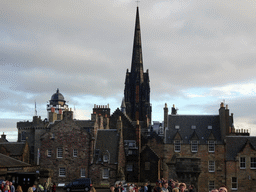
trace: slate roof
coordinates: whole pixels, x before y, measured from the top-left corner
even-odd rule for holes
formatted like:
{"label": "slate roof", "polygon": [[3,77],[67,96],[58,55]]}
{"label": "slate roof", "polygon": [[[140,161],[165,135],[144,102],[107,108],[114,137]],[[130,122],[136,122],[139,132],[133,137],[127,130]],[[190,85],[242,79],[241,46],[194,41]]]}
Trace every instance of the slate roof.
{"label": "slate roof", "polygon": [[4,146],[2,147],[6,148],[7,151],[10,152],[10,156],[21,156],[23,154],[23,150],[25,146],[25,142],[2,142],[1,141],[0,146]]}
{"label": "slate roof", "polygon": [[99,150],[99,154],[97,159],[96,155],[94,160],[95,162],[100,160],[101,157],[101,162],[103,159],[103,155],[106,154],[110,154],[110,164],[114,164],[117,163],[118,159],[118,151],[119,139],[119,135],[116,129],[109,129],[105,130],[98,130],[97,134],[95,150]]}
{"label": "slate roof", "polygon": [[94,121],[88,120],[74,120],[77,125],[84,128],[85,127],[94,127],[95,123]]}
{"label": "slate roof", "polygon": [[[169,115],[168,118],[168,129],[166,132],[166,143],[173,143],[175,136],[179,133],[182,139],[184,145],[185,144],[190,144],[190,140],[193,139],[198,138],[199,140],[199,144],[207,144],[209,138],[211,134],[213,135],[217,142],[217,144],[222,144],[220,126],[219,115]],[[208,125],[212,125],[212,129],[208,129]],[[192,125],[197,127],[195,129],[191,129]],[[179,129],[174,128],[177,125],[179,125]]]}
{"label": "slate roof", "polygon": [[4,168],[17,167],[27,167],[31,166],[30,164],[23,162],[13,158],[0,153],[0,168]]}
{"label": "slate roof", "polygon": [[226,139],[226,160],[229,161],[234,161],[238,153],[242,151],[248,141],[250,143],[252,148],[255,150],[256,150],[256,137],[254,136],[227,136]]}
{"label": "slate roof", "polygon": [[1,137],[0,140],[0,142],[8,142],[8,140],[4,138]]}

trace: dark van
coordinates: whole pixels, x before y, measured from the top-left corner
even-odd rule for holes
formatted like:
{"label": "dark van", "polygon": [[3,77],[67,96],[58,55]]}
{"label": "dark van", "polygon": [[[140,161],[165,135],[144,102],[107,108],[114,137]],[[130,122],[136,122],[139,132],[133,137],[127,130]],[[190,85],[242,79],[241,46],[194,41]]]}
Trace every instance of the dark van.
{"label": "dark van", "polygon": [[87,178],[79,178],[64,186],[64,190],[68,191],[66,192],[77,191],[83,191],[88,192],[92,186],[92,184],[91,179]]}

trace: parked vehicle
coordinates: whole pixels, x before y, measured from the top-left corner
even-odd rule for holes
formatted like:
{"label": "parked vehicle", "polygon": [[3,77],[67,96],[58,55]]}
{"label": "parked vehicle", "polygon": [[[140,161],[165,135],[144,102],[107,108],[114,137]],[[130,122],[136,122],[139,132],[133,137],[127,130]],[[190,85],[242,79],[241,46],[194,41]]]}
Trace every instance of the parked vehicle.
{"label": "parked vehicle", "polygon": [[88,192],[92,186],[92,183],[90,178],[81,178],[77,179],[64,186],[64,190],[68,191],[66,192],[77,191],[83,191]]}

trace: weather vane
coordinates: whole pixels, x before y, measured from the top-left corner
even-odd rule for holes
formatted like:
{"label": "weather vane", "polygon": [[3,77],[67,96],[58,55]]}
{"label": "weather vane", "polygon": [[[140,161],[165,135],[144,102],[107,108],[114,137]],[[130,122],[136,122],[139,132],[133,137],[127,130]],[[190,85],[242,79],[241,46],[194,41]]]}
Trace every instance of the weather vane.
{"label": "weather vane", "polygon": [[137,2],[137,7],[140,1],[139,0],[135,1]]}

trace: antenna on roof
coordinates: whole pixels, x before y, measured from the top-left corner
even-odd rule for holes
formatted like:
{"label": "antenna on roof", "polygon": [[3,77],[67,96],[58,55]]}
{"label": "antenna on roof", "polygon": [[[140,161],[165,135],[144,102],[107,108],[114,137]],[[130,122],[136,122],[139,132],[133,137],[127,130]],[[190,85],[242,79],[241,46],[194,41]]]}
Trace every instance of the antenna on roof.
{"label": "antenna on roof", "polygon": [[36,99],[35,101],[35,116],[37,116],[37,112],[36,105]]}

